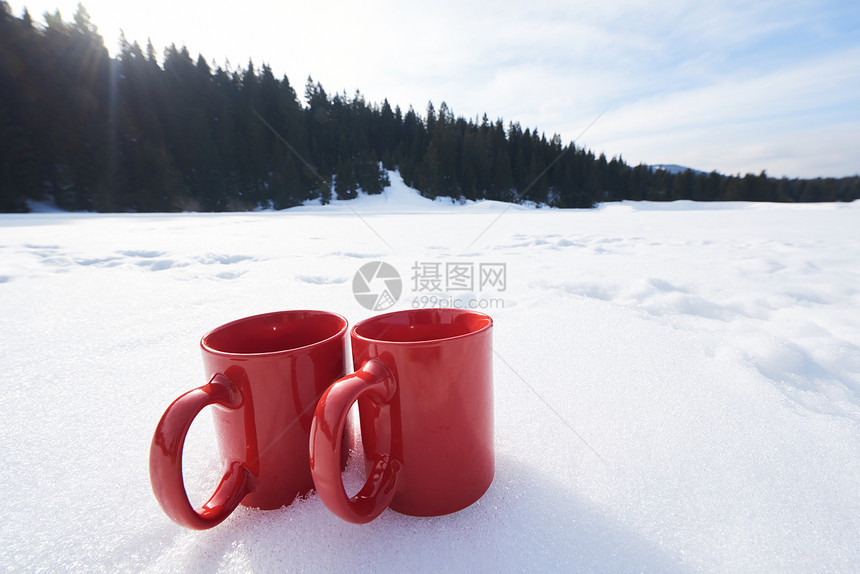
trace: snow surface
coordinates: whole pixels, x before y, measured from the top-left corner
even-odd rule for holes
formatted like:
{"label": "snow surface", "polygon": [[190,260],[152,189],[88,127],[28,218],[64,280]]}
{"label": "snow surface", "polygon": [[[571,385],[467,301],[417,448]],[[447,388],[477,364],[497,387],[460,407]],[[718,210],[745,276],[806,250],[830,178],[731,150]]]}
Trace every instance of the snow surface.
{"label": "snow surface", "polygon": [[[285,572],[300,571],[660,571],[857,572],[860,563],[860,203],[815,205],[655,203],[608,204],[594,210],[535,210],[488,202],[454,205],[422,199],[391,174],[394,185],[384,195],[278,212],[230,214],[112,215],[52,213],[0,216],[0,378],[0,454],[0,562],[7,571]],[[330,514],[314,494],[278,511],[239,510],[212,531],[196,532],[176,526],[162,513],[151,492],[147,468],[150,437],[163,410],[179,393],[203,383],[198,340],[205,331],[235,318],[278,309],[317,308],[343,313],[353,323],[372,314],[352,297],[352,276],[363,263],[384,259],[401,271],[405,291],[394,309],[408,308],[417,297],[412,280],[414,263],[506,263],[506,290],[451,294],[448,303],[493,302],[497,477],[481,501],[454,515],[419,519],[388,511],[369,525],[349,525]],[[220,474],[210,416],[196,420],[186,446],[185,477],[194,502],[202,502]],[[353,492],[362,479],[354,463],[345,477]]]}

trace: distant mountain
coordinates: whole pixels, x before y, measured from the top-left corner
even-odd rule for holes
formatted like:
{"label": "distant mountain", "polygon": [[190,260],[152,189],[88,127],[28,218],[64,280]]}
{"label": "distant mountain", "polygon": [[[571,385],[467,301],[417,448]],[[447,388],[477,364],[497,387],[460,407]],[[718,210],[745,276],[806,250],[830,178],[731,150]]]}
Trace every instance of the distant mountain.
{"label": "distant mountain", "polygon": [[657,164],[648,166],[654,171],[661,170],[666,171],[674,175],[675,174],[683,173],[688,170],[695,174],[702,174],[706,172],[683,166],[675,164]]}

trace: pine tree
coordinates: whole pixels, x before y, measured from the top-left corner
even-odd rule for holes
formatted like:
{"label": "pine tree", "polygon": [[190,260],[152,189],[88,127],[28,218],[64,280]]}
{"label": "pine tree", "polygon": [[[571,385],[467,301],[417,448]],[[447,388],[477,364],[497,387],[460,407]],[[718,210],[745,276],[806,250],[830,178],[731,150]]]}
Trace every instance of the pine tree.
{"label": "pine tree", "polygon": [[98,34],[96,26],[92,22],[89,14],[83,4],[79,2],[75,13],[73,17],[74,29],[80,33],[89,36],[95,36]]}
{"label": "pine tree", "polygon": [[146,57],[147,61],[153,64],[158,65],[158,60],[156,51],[154,46],[150,38],[147,39],[146,53]]}

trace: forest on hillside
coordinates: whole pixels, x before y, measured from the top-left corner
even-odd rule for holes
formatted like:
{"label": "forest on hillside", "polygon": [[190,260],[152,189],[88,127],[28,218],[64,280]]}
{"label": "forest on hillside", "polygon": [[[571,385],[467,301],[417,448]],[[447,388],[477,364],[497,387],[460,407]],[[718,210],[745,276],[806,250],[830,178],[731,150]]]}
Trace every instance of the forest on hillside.
{"label": "forest on hillside", "polygon": [[590,207],[600,202],[623,200],[773,201],[784,202],[850,201],[860,198],[860,178],[776,179],[762,174],[732,175],[686,171],[677,174],[643,165],[629,166],[619,157],[608,158],[544,133],[499,119],[457,117],[445,102],[422,111],[366,101],[360,92],[328,94],[321,84],[308,77],[301,98],[286,76],[277,79],[268,65],[248,62],[246,67],[213,66],[200,54],[194,60],[185,47],[169,46],[159,58],[150,42],[145,48],[120,38],[120,52],[113,58],[82,4],[69,22],[57,12],[44,14],[44,25],[37,24],[26,9],[20,17],[13,15],[6,0],[0,0],[0,212],[28,211],[28,201],[53,201],[60,209],[117,212],[217,211],[291,207],[309,199],[354,198],[359,191],[379,194],[387,183],[386,170],[398,169],[405,182],[430,198],[444,196],[459,200],[487,199],[563,207]]}

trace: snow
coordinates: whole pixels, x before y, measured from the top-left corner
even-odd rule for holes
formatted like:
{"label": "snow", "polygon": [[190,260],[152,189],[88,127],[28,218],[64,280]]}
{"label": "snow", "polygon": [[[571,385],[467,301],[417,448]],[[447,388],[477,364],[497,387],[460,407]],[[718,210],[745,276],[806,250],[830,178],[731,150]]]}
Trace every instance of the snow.
{"label": "snow", "polygon": [[[0,561],[8,571],[281,572],[304,571],[730,571],[860,571],[860,203],[815,205],[610,203],[594,210],[527,209],[489,202],[455,205],[423,199],[392,174],[393,186],[382,195],[276,212],[225,214],[140,214],[118,215],[47,213],[0,216],[0,355],[2,362],[0,454]],[[506,285],[447,294],[446,304],[485,304],[494,321],[497,476],[481,501],[454,515],[419,519],[387,511],[370,525],[355,526],[336,519],[314,494],[278,511],[239,509],[216,529],[200,532],[183,529],[164,516],[151,493],[148,474],[148,445],[161,412],[181,392],[203,383],[198,338],[210,328],[246,315],[287,308],[321,308],[344,314],[352,324],[372,314],[352,297],[352,277],[361,265],[379,259],[395,265],[403,279],[403,294],[393,310],[422,303],[413,281],[415,263],[506,264]],[[185,450],[185,478],[194,502],[203,502],[220,474],[211,419],[202,415],[193,425]],[[345,479],[356,490],[361,474],[352,463]]]}
{"label": "snow", "polygon": [[27,205],[31,213],[63,213],[64,211],[56,206],[52,201],[40,201],[28,200]]}
{"label": "snow", "polygon": [[659,170],[663,170],[668,172],[672,174],[678,174],[683,173],[689,170],[697,174],[701,174],[705,172],[684,166],[679,165],[675,164],[656,164],[650,166],[653,171]]}
{"label": "snow", "polygon": [[[380,194],[370,195],[360,191],[358,198],[351,200],[342,200],[334,199],[325,207],[319,199],[306,201],[302,206],[290,209],[291,213],[318,213],[321,206],[325,208],[324,213],[346,213],[355,214],[357,210],[375,214],[384,213],[449,212],[452,205],[467,205],[474,209],[486,210],[529,209],[534,207],[494,201],[474,201],[468,200],[456,201],[449,197],[439,197],[434,200],[423,197],[415,190],[407,186],[398,171],[387,171],[390,183]],[[461,210],[454,210],[455,214]]]}

